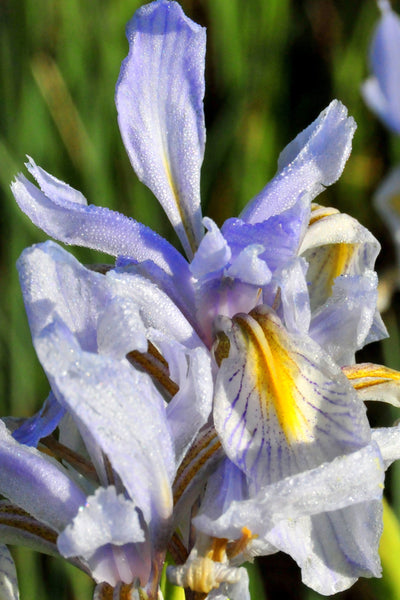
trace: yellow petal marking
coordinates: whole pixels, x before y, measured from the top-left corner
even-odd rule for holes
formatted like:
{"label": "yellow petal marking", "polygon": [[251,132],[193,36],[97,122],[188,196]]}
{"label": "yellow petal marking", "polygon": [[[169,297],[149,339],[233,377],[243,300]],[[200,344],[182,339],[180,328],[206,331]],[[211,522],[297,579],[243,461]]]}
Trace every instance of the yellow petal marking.
{"label": "yellow petal marking", "polygon": [[[324,246],[320,246],[305,253],[310,263],[308,274],[308,280],[313,282],[313,288],[319,288],[321,295],[327,298],[331,295],[332,286],[336,277],[344,274],[349,271],[352,259],[359,244],[346,243],[341,243],[327,244]],[[313,204],[309,224],[311,228],[315,223],[340,213],[337,209],[322,206],[317,204]]]}
{"label": "yellow petal marking", "polygon": [[272,318],[272,314],[262,314],[252,311],[250,315],[240,314],[232,319],[240,329],[246,346],[246,369],[250,372],[258,393],[261,413],[266,420],[272,408],[275,412],[276,416],[288,443],[311,440],[312,433],[309,429],[309,424],[300,409],[296,401],[297,392],[296,381],[300,374],[298,365],[288,350],[289,342],[288,336],[284,329]]}
{"label": "yellow petal marking", "polygon": [[361,364],[343,367],[342,370],[354,388],[360,395],[363,400],[379,400],[387,402],[396,406],[400,406],[400,372],[381,365],[377,365],[372,363],[363,363]]}
{"label": "yellow petal marking", "polygon": [[335,279],[339,276],[348,273],[351,262],[358,244],[338,243],[319,247],[309,253],[306,253],[306,257],[309,261],[308,280],[312,282],[312,285],[315,290],[319,289],[318,297],[322,298],[326,298],[330,297]]}
{"label": "yellow petal marking", "polygon": [[400,381],[400,372],[397,371],[384,366],[371,363],[362,363],[360,364],[343,367],[343,371],[350,381],[359,380],[355,382],[354,387],[358,388],[381,382],[384,380]]}
{"label": "yellow petal marking", "polygon": [[316,222],[322,219],[330,216],[333,214],[337,214],[340,212],[336,209],[331,207],[326,207],[312,202],[311,209],[311,213],[309,222],[309,226],[313,225]]}
{"label": "yellow petal marking", "polygon": [[193,254],[195,253],[198,245],[196,241],[194,233],[189,219],[186,213],[184,205],[180,202],[180,196],[174,179],[171,172],[170,163],[168,159],[165,150],[164,152],[163,161],[167,179],[174,197],[177,210],[181,219],[184,230],[185,231],[190,248]]}

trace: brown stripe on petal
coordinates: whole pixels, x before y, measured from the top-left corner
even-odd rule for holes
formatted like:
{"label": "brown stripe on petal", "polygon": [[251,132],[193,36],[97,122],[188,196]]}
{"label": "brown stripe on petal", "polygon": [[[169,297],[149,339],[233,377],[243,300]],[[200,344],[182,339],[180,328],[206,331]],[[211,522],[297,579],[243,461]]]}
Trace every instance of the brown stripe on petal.
{"label": "brown stripe on petal", "polygon": [[8,526],[23,531],[52,544],[56,545],[56,541],[58,536],[57,532],[37,520],[24,510],[10,503],[0,503],[0,525]]}
{"label": "brown stripe on petal", "polygon": [[214,428],[210,427],[199,434],[183,460],[179,468],[173,485],[174,505],[179,501],[185,491],[196,477],[202,470],[211,467],[219,457],[219,453],[221,449],[221,444]]}
{"label": "brown stripe on petal", "polygon": [[64,460],[70,464],[74,469],[86,477],[87,477],[99,484],[98,476],[94,467],[91,463],[78,453],[64,445],[57,440],[51,435],[40,440],[41,447],[39,447],[39,450],[58,460]]}

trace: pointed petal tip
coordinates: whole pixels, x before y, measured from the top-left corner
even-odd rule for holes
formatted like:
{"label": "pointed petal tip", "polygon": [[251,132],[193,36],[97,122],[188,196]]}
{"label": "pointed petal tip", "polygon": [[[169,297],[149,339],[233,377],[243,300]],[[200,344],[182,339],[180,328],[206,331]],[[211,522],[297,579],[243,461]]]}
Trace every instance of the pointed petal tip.
{"label": "pointed petal tip", "polygon": [[10,188],[14,196],[18,193],[19,184],[20,184],[24,177],[23,173],[22,172],[18,172],[14,177],[10,184]]}
{"label": "pointed petal tip", "polygon": [[283,150],[278,159],[278,170],[276,175],[265,187],[245,208],[241,214],[241,218],[246,221],[252,223],[260,222],[293,206],[304,194],[308,194],[311,201],[328,186],[336,182],[342,173],[352,148],[352,140],[356,127],[353,117],[349,116],[347,109],[339,100],[335,99],[325,108],[313,122],[296,136]]}

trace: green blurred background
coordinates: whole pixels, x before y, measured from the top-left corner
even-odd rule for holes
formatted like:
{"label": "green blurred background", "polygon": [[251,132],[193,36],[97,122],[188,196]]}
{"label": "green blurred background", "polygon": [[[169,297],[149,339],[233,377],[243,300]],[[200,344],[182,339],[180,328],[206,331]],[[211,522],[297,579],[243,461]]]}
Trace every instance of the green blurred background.
{"label": "green blurred background", "polygon": [[[364,105],[358,89],[368,73],[367,58],[368,45],[379,14],[373,0],[182,0],[183,9],[191,18],[208,27],[205,107],[208,136],[202,175],[203,210],[220,224],[226,217],[235,215],[265,184],[274,173],[279,152],[299,131],[306,127],[333,98],[340,98],[358,122],[353,151],[341,180],[321,196],[318,201],[354,215],[378,237],[384,247],[377,266],[383,277],[393,264],[394,254],[389,235],[372,208],[372,194],[390,166],[400,162],[400,140],[390,135]],[[16,208],[8,184],[23,167],[26,153],[53,175],[81,190],[91,203],[113,207],[143,222],[176,243],[173,233],[151,193],[135,179],[119,135],[114,104],[114,89],[121,61],[127,53],[124,26],[141,2],[137,0],[0,0],[0,138],[1,250],[0,341],[2,414],[30,416],[41,404],[47,393],[47,384],[32,347],[14,264],[24,247],[47,238]],[[24,549],[16,549],[22,600],[89,600],[92,586],[86,576],[59,560],[38,556]],[[336,598],[399,600],[400,596],[400,540],[397,518],[400,514],[400,470],[397,465],[389,472],[387,491],[394,513],[389,513],[383,549],[384,575],[383,580],[364,580]],[[288,558],[278,554],[262,561],[262,574],[270,600],[277,598],[315,600],[321,597],[303,588],[297,567]],[[364,350],[360,359],[384,363],[400,369],[398,297],[395,293],[392,306],[384,316],[392,338]],[[400,416],[395,410],[378,406],[370,414],[378,425],[388,424]],[[109,261],[109,257],[73,249],[84,262]],[[262,591],[254,589],[252,600],[262,599]],[[392,6],[400,13],[400,1],[394,1]]]}

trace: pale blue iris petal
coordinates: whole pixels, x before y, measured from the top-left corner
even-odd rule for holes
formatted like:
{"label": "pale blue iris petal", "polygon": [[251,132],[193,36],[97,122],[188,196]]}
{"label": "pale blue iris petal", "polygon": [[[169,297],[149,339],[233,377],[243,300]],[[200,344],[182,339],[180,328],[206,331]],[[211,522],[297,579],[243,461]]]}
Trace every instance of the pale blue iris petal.
{"label": "pale blue iris petal", "polygon": [[371,49],[370,59],[372,68],[378,79],[385,96],[392,100],[395,105],[397,93],[397,100],[400,101],[400,88],[398,78],[396,74],[400,65],[400,19],[396,13],[390,8],[390,2],[382,3],[382,17],[377,29]]}
{"label": "pale blue iris petal", "polygon": [[[187,346],[196,347],[202,344],[192,327],[174,303],[158,286],[142,276],[127,270],[108,272],[105,276],[84,267],[68,252],[51,241],[31,247],[24,251],[18,262],[21,284],[26,308],[33,336],[48,324],[56,313],[77,337],[82,348],[94,352],[98,351],[99,340],[110,348],[110,344],[119,344],[117,339],[112,340],[112,331],[107,343],[104,337],[112,314],[114,321],[120,311],[121,322],[123,316],[127,329],[134,329],[123,333],[124,345],[127,349],[130,335],[133,343],[144,347],[144,341],[138,339],[140,332],[139,322],[132,324],[138,311],[146,329],[152,327],[168,334]],[[124,297],[123,305],[118,308],[118,302]],[[98,327],[101,322],[102,331],[98,332]],[[120,352],[125,349],[121,345]]]}
{"label": "pale blue iris petal", "polygon": [[325,213],[318,218],[314,219],[306,231],[298,253],[306,255],[311,251],[317,251],[321,248],[332,246],[336,244],[345,244],[354,245],[351,267],[352,273],[360,273],[366,268],[372,268],[380,250],[380,245],[377,239],[372,235],[370,231],[363,226],[354,218],[344,213],[341,213],[333,209],[321,207],[316,209],[312,216],[320,212]]}
{"label": "pale blue iris petal", "polygon": [[396,425],[396,426],[384,428],[378,428],[372,429],[372,438],[378,445],[381,452],[384,463],[386,469],[396,460],[400,459],[400,425]]}
{"label": "pale blue iris petal", "polygon": [[[389,334],[382,318],[377,307],[376,309],[373,318],[372,324],[370,329],[365,339],[364,345],[387,338]],[[378,294],[378,304],[379,302],[379,292]]]}
{"label": "pale blue iris petal", "polygon": [[58,403],[53,393],[50,392],[41,409],[33,416],[25,420],[24,423],[13,432],[13,438],[20,443],[30,446],[37,447],[40,439],[49,435],[55,430],[65,413],[65,409]]}
{"label": "pale blue iris petal", "polygon": [[19,600],[19,596],[17,576],[15,565],[12,556],[5,545],[0,545],[0,596],[1,600]]}
{"label": "pale blue iris petal", "polygon": [[377,445],[372,443],[353,453],[339,457],[314,469],[304,471],[294,476],[286,477],[273,484],[263,486],[247,500],[232,501],[221,517],[214,518],[201,509],[198,516],[194,518],[193,523],[200,530],[211,536],[233,538],[240,538],[244,526],[264,540],[268,538],[270,533],[279,522],[287,520],[293,521],[301,517],[333,511],[365,502],[381,500],[383,487],[384,471],[381,455]]}
{"label": "pale blue iris petal", "polygon": [[58,531],[62,530],[85,502],[86,497],[78,487],[67,475],[62,467],[51,461],[34,448],[23,445],[14,440],[0,420],[0,457],[2,467],[0,471],[0,493],[12,502],[26,511],[39,520]]}
{"label": "pale blue iris petal", "polygon": [[97,336],[98,352],[120,360],[124,359],[127,354],[133,350],[137,350],[141,352],[147,352],[148,347],[148,343],[146,335],[146,329],[141,319],[137,305],[131,298],[122,296],[115,296],[108,304],[100,316],[97,325]]}
{"label": "pale blue iris petal", "polygon": [[158,286],[147,278],[136,273],[134,268],[130,271],[110,271],[105,275],[112,285],[114,295],[128,298],[135,303],[146,329],[158,330],[161,334],[174,339],[188,348],[195,348],[204,345],[191,324],[185,317],[170,297]]}
{"label": "pale blue iris petal", "polygon": [[361,91],[365,102],[368,106],[381,120],[388,128],[396,133],[400,134],[400,117],[397,110],[393,111],[393,107],[390,106],[387,99],[384,95],[381,87],[380,87],[378,79],[374,77],[370,77],[362,84]]}
{"label": "pale blue iris petal", "polygon": [[100,274],[85,268],[75,257],[53,242],[49,241],[29,248],[24,251],[19,259],[17,264],[19,272],[22,291],[31,329],[33,336],[50,322],[54,314],[58,315],[77,337],[83,348],[95,352],[97,348],[97,323],[99,315],[112,296],[112,290],[106,278]]}
{"label": "pale blue iris petal", "polygon": [[[88,497],[85,505],[80,510],[74,519],[58,537],[57,544],[60,553],[65,557],[80,556],[90,565],[92,575],[97,582],[106,581],[112,585],[116,585],[120,581],[130,583],[136,577],[142,577],[146,583],[150,574],[151,562],[149,553],[139,562],[130,563],[130,545],[145,542],[145,533],[140,524],[140,516],[134,503],[122,495],[118,495],[114,487],[110,486],[106,488],[98,488],[94,495]],[[98,560],[97,551],[103,548],[102,562]],[[143,552],[145,546],[141,544]]]}
{"label": "pale blue iris petal", "polygon": [[125,498],[122,494],[118,495],[114,486],[110,486],[106,488],[98,488],[93,496],[89,496],[73,520],[59,536],[57,543],[61,554],[67,557],[72,556],[81,556],[85,558],[102,545],[109,543],[121,546],[129,542],[142,542],[145,538],[145,534],[140,524],[138,509],[131,500]]}
{"label": "pale blue iris petal", "polygon": [[28,162],[24,164],[28,170],[37,182],[40,188],[44,194],[58,204],[64,204],[73,203],[85,206],[87,206],[87,201],[82,193],[48,173],[34,162],[32,158],[28,156]]}
{"label": "pale blue iris petal", "polygon": [[280,300],[282,307],[282,315],[286,328],[293,333],[308,333],[311,319],[311,313],[309,300],[308,287],[306,277],[308,265],[304,259],[300,258],[295,258],[288,262],[279,272],[275,274],[273,282],[280,291]]}
{"label": "pale blue iris petal", "polygon": [[221,230],[231,249],[234,258],[249,245],[256,244],[263,246],[264,251],[260,256],[266,263],[268,267],[272,272],[284,264],[296,254],[309,221],[310,209],[310,203],[308,197],[302,196],[295,205],[276,216],[272,216],[263,222],[251,224],[244,220],[232,218],[225,222]]}
{"label": "pale blue iris petal", "polygon": [[36,350],[54,391],[62,404],[83,427],[83,438],[87,431],[109,459],[132,499],[143,512],[145,521],[163,530],[162,523],[171,516],[172,504],[170,483],[175,473],[175,463],[172,442],[167,423],[162,399],[148,376],[135,370],[126,362],[122,362],[103,356],[82,351],[69,330],[60,322],[54,321],[34,339]]}
{"label": "pale blue iris petal", "polygon": [[[316,209],[315,213],[323,213],[312,222],[305,235],[299,252],[309,263],[307,278],[309,285],[309,291],[311,310],[313,314],[321,308],[331,297],[334,282],[339,275],[362,276],[366,272],[374,268],[375,261],[380,249],[379,243],[369,231],[348,215],[339,213],[331,209],[327,209],[324,216],[324,208]],[[382,329],[379,319],[375,318],[375,334]]]}
{"label": "pale blue iris petal", "polygon": [[255,223],[263,221],[291,207],[303,194],[307,193],[310,201],[318,195],[327,186],[332,184],[338,179],[342,172],[351,150],[351,142],[356,126],[354,120],[347,116],[347,110],[338,100],[334,100],[319,116],[315,121],[295,138],[283,151],[279,159],[277,175],[267,185],[245,208],[240,216],[244,221]]}
{"label": "pale blue iris petal", "polygon": [[377,290],[377,274],[373,271],[367,269],[363,275],[345,275],[337,278],[334,283],[332,294],[325,303],[313,312],[310,328],[310,334],[331,356],[338,365],[342,366],[354,363],[355,352],[364,346],[374,320],[376,312]]}
{"label": "pale blue iris petal", "polygon": [[[213,382],[211,366],[211,359],[208,351],[204,348],[200,347],[192,350],[188,350],[173,341],[158,341],[157,345],[160,349],[169,366],[170,377],[179,387],[178,391],[168,404],[166,412],[175,450],[176,463],[179,464],[200,429],[207,421],[211,412],[213,395]],[[152,341],[156,342],[157,338],[152,337]]]}
{"label": "pale blue iris petal", "polygon": [[[95,551],[88,562],[91,577],[99,584],[106,582],[117,589],[114,593],[119,595],[119,590],[124,587],[124,583],[131,583],[138,579],[143,587],[148,583],[149,575],[149,557],[151,550],[149,543],[147,542],[129,543],[121,547],[116,546],[110,543],[99,548]],[[95,590],[94,600],[98,598]]]}
{"label": "pale blue iris petal", "polygon": [[192,274],[196,279],[207,278],[211,277],[226,267],[231,257],[231,251],[224,237],[215,223],[210,218],[204,217],[203,222],[208,231],[203,238],[198,248],[190,265],[190,270]]}
{"label": "pale blue iris petal", "polygon": [[122,64],[120,76],[116,88],[116,100],[122,137],[132,164],[138,176],[153,192],[162,205],[175,229],[188,255],[192,256],[202,237],[200,198],[200,171],[204,150],[205,134],[203,109],[205,48],[206,36],[204,29],[187,18],[178,3],[159,0],[143,7],[137,11],[127,27],[127,35],[130,47],[128,56]]}
{"label": "pale blue iris petal", "polygon": [[188,320],[194,325],[195,323],[194,315],[195,298],[194,289],[189,272],[189,276],[180,278],[179,271],[172,276],[170,276],[157,265],[150,260],[139,263],[128,258],[124,257],[118,257],[116,264],[116,268],[119,272],[134,273],[138,274],[155,284],[165,292]]}
{"label": "pale blue iris petal", "polygon": [[138,261],[151,260],[169,275],[179,272],[181,278],[189,277],[188,266],[182,255],[165,240],[149,228],[117,212],[106,208],[93,205],[86,205],[71,200],[65,193],[52,196],[48,196],[40,190],[23,176],[19,174],[11,187],[16,200],[22,211],[26,213],[33,223],[45,231],[48,235],[67,244],[82,246],[94,249],[115,256],[124,255]]}
{"label": "pale blue iris petal", "polygon": [[360,577],[380,577],[381,571],[378,550],[380,537],[382,532],[382,505],[379,500],[357,504],[339,510],[300,519],[281,523],[268,535],[268,539],[279,549],[291,555],[301,567],[303,583],[320,593],[326,595],[334,594],[348,588]]}
{"label": "pale blue iris petal", "polygon": [[242,281],[242,282],[261,287],[268,284],[271,279],[271,273],[265,261],[259,258],[259,255],[263,254],[264,250],[263,246],[256,244],[250,244],[241,251],[237,257],[233,260],[231,265],[226,272],[226,276]]}
{"label": "pale blue iris petal", "polygon": [[246,477],[243,472],[231,461],[225,457],[220,463],[215,472],[209,477],[204,497],[201,503],[200,514],[206,514],[208,520],[216,520],[228,510],[232,502],[240,502],[249,499],[249,493]]}
{"label": "pale blue iris petal", "polygon": [[400,19],[395,12],[391,10],[389,2],[382,5],[383,13],[372,42],[370,52],[371,68],[374,76],[370,78],[364,83],[362,90],[365,101],[369,106],[393,132],[400,134]]}
{"label": "pale blue iris petal", "polygon": [[218,316],[223,316],[232,317],[239,312],[248,312],[261,302],[260,288],[251,284],[244,283],[239,280],[233,280],[229,277],[221,277],[202,282],[197,286],[196,301],[196,318],[205,335],[205,340],[210,348],[214,342],[215,326],[215,321]]}

